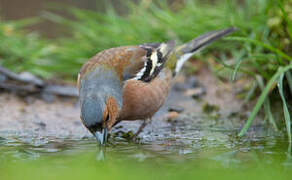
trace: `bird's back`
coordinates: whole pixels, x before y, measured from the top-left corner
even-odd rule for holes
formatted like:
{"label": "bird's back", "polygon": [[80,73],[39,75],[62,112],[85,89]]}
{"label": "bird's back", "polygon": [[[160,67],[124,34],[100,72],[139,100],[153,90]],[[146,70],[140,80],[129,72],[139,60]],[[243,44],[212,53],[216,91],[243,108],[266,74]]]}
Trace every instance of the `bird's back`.
{"label": "bird's back", "polygon": [[93,71],[98,67],[103,66],[103,68],[107,68],[113,70],[121,80],[121,81],[125,80],[131,76],[132,76],[142,68],[144,64],[143,58],[145,55],[147,51],[143,49],[138,46],[121,46],[123,47],[118,47],[105,50],[100,52],[89,60],[88,62],[83,65],[80,71],[79,78],[80,79],[84,76],[92,71]]}

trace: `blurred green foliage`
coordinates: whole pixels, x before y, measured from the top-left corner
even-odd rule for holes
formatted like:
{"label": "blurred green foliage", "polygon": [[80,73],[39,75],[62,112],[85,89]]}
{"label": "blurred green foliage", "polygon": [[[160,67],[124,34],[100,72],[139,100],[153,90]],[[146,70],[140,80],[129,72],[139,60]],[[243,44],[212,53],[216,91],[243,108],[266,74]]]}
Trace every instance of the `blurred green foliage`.
{"label": "blurred green foliage", "polygon": [[6,22],[0,21],[0,65],[8,68],[16,72],[29,71],[39,76],[44,77],[48,77],[53,71],[47,71],[46,68],[47,65],[51,60],[52,55],[55,53],[55,46],[50,43],[46,40],[35,33],[28,33],[23,30],[23,28],[36,23],[39,22],[39,19],[31,18],[33,19],[27,19],[15,21],[10,21]]}
{"label": "blurred green foliage", "polygon": [[[257,1],[247,0],[243,1],[217,0],[213,2],[207,2],[195,0],[187,0],[183,3],[174,3],[170,5],[160,0],[157,4],[147,0],[143,0],[137,4],[127,1],[128,13],[120,16],[109,4],[105,13],[71,7],[59,8],[60,10],[69,12],[74,18],[66,18],[55,13],[47,12],[43,13],[45,18],[55,22],[60,26],[65,26],[70,35],[69,37],[60,37],[52,41],[48,41],[44,37],[40,37],[34,33],[25,33],[22,27],[32,24],[35,20],[26,21],[1,22],[0,35],[1,33],[0,50],[0,55],[2,65],[19,72],[24,70],[32,72],[43,77],[49,77],[51,75],[70,78],[75,77],[78,72],[81,65],[91,57],[101,50],[117,46],[133,44],[139,44],[147,42],[159,42],[174,39],[179,43],[188,41],[199,35],[208,31],[220,29],[231,26],[235,26],[239,28],[237,35],[254,39],[289,51],[291,47],[289,47],[290,41],[285,30],[285,24],[279,7],[276,0],[263,0]],[[254,45],[250,43],[238,43],[221,41],[213,45],[213,50],[217,50],[221,54],[220,59],[224,59],[227,54],[229,60],[231,55],[235,60],[232,64],[237,64],[236,60],[240,61],[247,55],[251,55],[247,61],[252,61],[253,67],[246,63],[242,63],[242,69],[245,70],[245,64],[247,64],[247,71],[261,74],[265,79],[269,79],[278,66],[277,61],[267,64],[264,59],[276,59],[274,53],[266,53],[263,47]],[[291,17],[291,9],[289,3],[284,7],[288,8],[288,17]]]}
{"label": "blurred green foliage", "polygon": [[[128,3],[128,13],[124,15],[119,15],[109,4],[106,12],[96,12],[88,10],[75,8],[71,7],[66,9],[72,15],[74,20],[69,19],[59,15],[47,12],[43,15],[48,19],[66,27],[73,34],[69,38],[59,38],[60,49],[58,47],[58,59],[55,61],[61,61],[58,66],[62,73],[72,74],[72,72],[77,73],[81,65],[90,57],[102,50],[118,46],[139,44],[149,42],[161,42],[174,39],[179,43],[188,41],[199,35],[208,31],[225,28],[232,25],[228,17],[228,8],[225,4],[217,3],[215,9],[213,4],[198,3],[197,1],[188,1],[181,7],[175,10],[163,1],[156,3],[146,3],[150,1],[143,1],[139,4],[130,3],[130,1],[124,1]],[[228,47],[232,48],[231,44],[220,42],[221,49],[228,51]]]}

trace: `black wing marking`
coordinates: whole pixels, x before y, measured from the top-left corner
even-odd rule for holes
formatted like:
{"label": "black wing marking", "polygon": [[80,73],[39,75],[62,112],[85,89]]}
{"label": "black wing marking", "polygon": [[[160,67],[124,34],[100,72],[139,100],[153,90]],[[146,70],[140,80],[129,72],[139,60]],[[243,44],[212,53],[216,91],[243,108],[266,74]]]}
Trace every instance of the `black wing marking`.
{"label": "black wing marking", "polygon": [[146,60],[143,68],[139,71],[134,79],[139,80],[146,82],[149,82],[157,76],[161,71],[164,67],[165,63],[173,49],[174,49],[175,43],[174,41],[170,41],[166,43],[157,44],[157,43],[148,44],[144,44],[139,46],[147,51],[146,56]]}

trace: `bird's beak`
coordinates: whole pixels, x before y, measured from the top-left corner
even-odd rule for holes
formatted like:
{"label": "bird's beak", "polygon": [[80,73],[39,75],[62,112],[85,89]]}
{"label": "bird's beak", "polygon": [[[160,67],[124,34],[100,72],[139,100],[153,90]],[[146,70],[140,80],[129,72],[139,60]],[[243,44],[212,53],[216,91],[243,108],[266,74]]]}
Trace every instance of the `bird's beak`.
{"label": "bird's beak", "polygon": [[96,138],[100,145],[104,145],[105,144],[107,140],[107,136],[108,132],[107,128],[103,128],[101,132],[98,131],[94,134]]}

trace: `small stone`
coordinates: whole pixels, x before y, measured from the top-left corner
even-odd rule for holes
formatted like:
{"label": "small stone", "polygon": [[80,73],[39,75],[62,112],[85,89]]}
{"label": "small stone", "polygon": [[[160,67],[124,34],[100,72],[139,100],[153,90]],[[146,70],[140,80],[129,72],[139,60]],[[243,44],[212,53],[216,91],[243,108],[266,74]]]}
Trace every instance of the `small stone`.
{"label": "small stone", "polygon": [[179,113],[177,112],[171,111],[173,112],[169,112],[167,115],[167,121],[169,121],[169,122],[174,120],[178,117]]}
{"label": "small stone", "polygon": [[187,78],[186,83],[186,85],[187,83],[190,87],[195,88],[199,86],[199,83],[196,77],[197,76],[189,76],[191,77]]}
{"label": "small stone", "polygon": [[209,114],[213,113],[214,112],[218,112],[220,110],[219,106],[210,104],[209,103],[205,103],[202,108],[204,113]]}
{"label": "small stone", "polygon": [[168,108],[168,111],[171,112],[175,112],[180,113],[184,111],[184,108],[180,106],[172,106]]}
{"label": "small stone", "polygon": [[231,112],[228,116],[228,118],[235,118],[239,116],[239,113],[237,112]]}
{"label": "small stone", "polygon": [[194,76],[192,76],[183,81],[180,81],[174,84],[173,88],[175,89],[173,90],[180,91],[185,91],[191,88],[191,89],[194,88],[198,87],[199,85],[199,84],[196,77]]}
{"label": "small stone", "polygon": [[20,107],[19,110],[21,113],[25,113],[26,112],[26,108],[24,107]]}
{"label": "small stone", "polygon": [[176,83],[175,85],[174,83],[173,89],[176,91],[184,91],[188,89],[188,86],[184,83]]}
{"label": "small stone", "polygon": [[43,129],[47,128],[46,127],[46,124],[44,122],[40,121],[36,122],[34,122],[35,124],[39,126]]}
{"label": "small stone", "polygon": [[50,93],[43,92],[41,95],[41,97],[45,102],[49,103],[53,103],[56,97],[56,96]]}
{"label": "small stone", "polygon": [[196,88],[189,89],[184,93],[186,96],[190,96],[195,99],[201,98],[202,96],[206,94],[206,89],[202,87],[200,87]]}
{"label": "small stone", "polygon": [[0,83],[5,82],[7,79],[8,78],[4,75],[0,74]]}
{"label": "small stone", "polygon": [[33,104],[36,100],[37,99],[31,96],[26,96],[24,99],[26,104],[27,103],[29,105]]}

